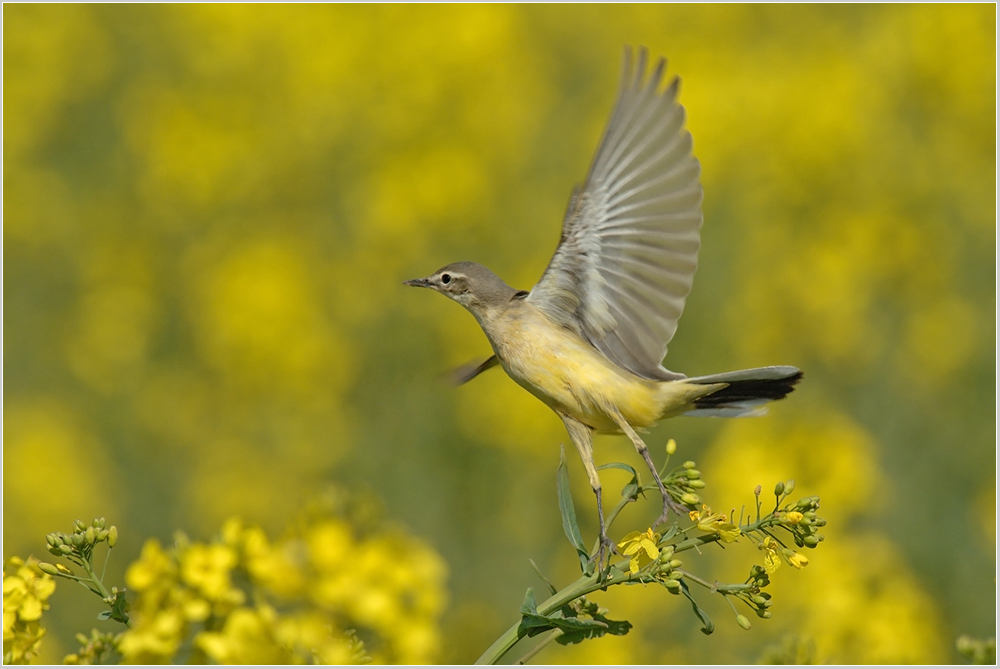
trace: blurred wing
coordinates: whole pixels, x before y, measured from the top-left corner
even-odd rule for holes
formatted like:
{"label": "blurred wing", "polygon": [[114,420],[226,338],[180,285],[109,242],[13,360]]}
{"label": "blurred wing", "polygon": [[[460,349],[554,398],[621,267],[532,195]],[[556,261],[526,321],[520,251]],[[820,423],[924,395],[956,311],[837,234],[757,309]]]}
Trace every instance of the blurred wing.
{"label": "blurred wing", "polygon": [[454,369],[445,374],[445,378],[453,385],[457,386],[465,384],[483,372],[486,371],[499,364],[497,356],[493,355],[481,363],[471,362]]}
{"label": "blurred wing", "polygon": [[526,299],[562,325],[577,332],[618,365],[643,377],[661,379],[682,377],[660,366],[692,285],[700,243],[702,189],[699,182],[700,165],[692,155],[692,136],[683,127],[686,113],[676,100],[680,81],[675,77],[663,93],[658,93],[667,63],[662,57],[645,83],[646,51],[641,49],[633,72],[631,50],[626,50],[622,84],[615,108],[583,188],[574,192],[567,210],[560,243],[543,276]]}

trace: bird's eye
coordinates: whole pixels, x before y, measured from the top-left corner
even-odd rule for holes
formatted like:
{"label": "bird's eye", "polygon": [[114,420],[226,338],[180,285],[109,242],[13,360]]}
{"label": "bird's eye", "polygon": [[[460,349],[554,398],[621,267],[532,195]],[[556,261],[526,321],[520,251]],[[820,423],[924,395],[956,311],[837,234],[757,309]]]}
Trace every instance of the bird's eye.
{"label": "bird's eye", "polygon": [[441,282],[446,285],[450,283],[452,279],[451,275],[446,273],[441,276]]}

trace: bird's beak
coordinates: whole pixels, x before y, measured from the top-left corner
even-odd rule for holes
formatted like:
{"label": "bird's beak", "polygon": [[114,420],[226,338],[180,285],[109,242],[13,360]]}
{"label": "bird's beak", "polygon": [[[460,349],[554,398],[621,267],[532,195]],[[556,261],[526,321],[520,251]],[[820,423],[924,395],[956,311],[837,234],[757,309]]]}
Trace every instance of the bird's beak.
{"label": "bird's beak", "polygon": [[426,278],[417,278],[419,279],[414,279],[403,282],[403,285],[419,287],[432,287],[433,284]]}

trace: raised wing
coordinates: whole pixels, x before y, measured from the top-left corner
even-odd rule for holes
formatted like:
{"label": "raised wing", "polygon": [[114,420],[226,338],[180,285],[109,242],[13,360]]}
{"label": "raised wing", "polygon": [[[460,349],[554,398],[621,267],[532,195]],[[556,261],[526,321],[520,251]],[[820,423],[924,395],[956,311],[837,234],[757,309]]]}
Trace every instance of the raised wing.
{"label": "raised wing", "polygon": [[692,135],[684,129],[685,111],[676,101],[679,84],[677,77],[660,93],[666,62],[661,57],[647,80],[645,49],[639,49],[637,65],[633,68],[631,49],[626,50],[621,88],[616,105],[583,188],[574,192],[567,209],[560,243],[543,276],[526,299],[562,325],[586,338],[614,363],[643,377],[658,379],[680,378],[660,366],[692,285],[700,243],[702,189],[699,182],[700,165],[692,155]]}

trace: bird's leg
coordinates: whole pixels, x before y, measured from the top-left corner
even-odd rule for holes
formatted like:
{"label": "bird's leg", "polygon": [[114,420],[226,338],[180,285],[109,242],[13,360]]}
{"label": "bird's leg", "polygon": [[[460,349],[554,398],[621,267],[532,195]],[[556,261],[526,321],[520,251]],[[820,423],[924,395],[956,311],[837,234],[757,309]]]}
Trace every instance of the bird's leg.
{"label": "bird's leg", "polygon": [[663,503],[661,516],[654,522],[654,527],[666,522],[670,511],[673,510],[679,517],[688,513],[688,509],[675,502],[669,494],[661,480],[658,472],[652,461],[645,443],[617,409],[611,409],[608,414],[631,440],[639,453],[645,461],[661,493]]}
{"label": "bird's leg", "polygon": [[612,544],[607,535],[602,506],[602,490],[596,466],[593,459],[592,436],[592,428],[568,416],[560,414],[566,426],[568,432],[581,457],[592,488],[596,496],[600,528],[600,537],[599,546],[596,556],[596,570],[603,575],[605,557],[610,562],[612,551]]}

